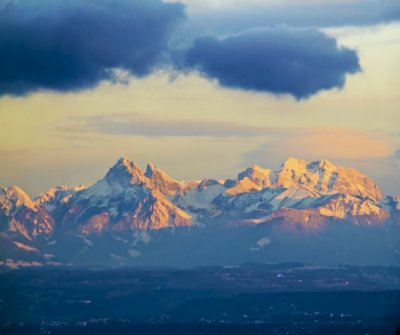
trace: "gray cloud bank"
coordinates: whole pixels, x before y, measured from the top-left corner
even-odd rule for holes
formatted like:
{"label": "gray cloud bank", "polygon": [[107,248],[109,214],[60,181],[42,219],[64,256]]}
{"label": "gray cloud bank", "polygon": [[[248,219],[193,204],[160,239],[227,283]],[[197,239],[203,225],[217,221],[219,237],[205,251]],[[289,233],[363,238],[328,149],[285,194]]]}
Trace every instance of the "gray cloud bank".
{"label": "gray cloud bank", "polygon": [[[335,4],[281,5],[258,9],[249,8],[237,13],[232,9],[204,13],[209,17],[190,17],[185,26],[181,26],[186,17],[184,5],[177,3],[166,3],[161,0],[5,0],[0,5],[0,95],[25,95],[39,90],[76,91],[96,87],[101,81],[122,82],[115,70],[120,69],[135,77],[146,76],[161,68],[166,69],[174,68],[178,74],[196,70],[208,78],[217,80],[224,87],[278,94],[290,94],[299,99],[307,98],[322,90],[343,87],[346,75],[360,71],[358,56],[355,51],[337,45],[336,41],[314,28],[298,28],[306,25],[325,26],[333,22],[340,24],[364,24],[397,20],[400,16],[400,5],[398,1],[354,1]],[[195,30],[194,38],[189,45],[184,41],[182,30],[188,27]],[[238,33],[242,28],[252,28],[256,25],[275,27]],[[223,39],[215,36],[222,27],[231,33]],[[195,27],[199,20],[207,26],[207,30]],[[220,26],[212,27],[213,16]],[[195,37],[205,32],[209,35],[201,38]]]}
{"label": "gray cloud bank", "polygon": [[306,98],[320,91],[335,88],[343,88],[345,81],[345,75],[355,73],[361,70],[356,52],[350,49],[338,46],[336,40],[313,28],[303,29],[294,29],[287,26],[276,26],[278,27],[247,32],[223,39],[208,37],[195,40],[194,44],[185,54],[183,64],[190,69],[196,69],[207,77],[217,80],[222,86],[262,92],[271,92],[277,94],[289,93],[298,99]]}
{"label": "gray cloud bank", "polygon": [[0,5],[0,94],[22,95],[40,89],[50,89],[60,91],[73,91],[93,87],[103,80],[118,81],[113,69],[123,69],[135,76],[141,77],[150,73],[165,62],[161,57],[167,48],[169,37],[174,29],[185,17],[183,4],[165,4],[160,0],[84,0],[38,0],[16,1],[10,0]]}

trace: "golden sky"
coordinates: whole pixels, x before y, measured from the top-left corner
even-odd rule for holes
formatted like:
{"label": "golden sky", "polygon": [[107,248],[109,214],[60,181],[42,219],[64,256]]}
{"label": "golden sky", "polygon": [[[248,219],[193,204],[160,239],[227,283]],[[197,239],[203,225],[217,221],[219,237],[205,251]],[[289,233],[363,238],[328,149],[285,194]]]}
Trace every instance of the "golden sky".
{"label": "golden sky", "polygon": [[112,84],[105,82],[94,88],[73,93],[62,93],[43,91],[20,97],[4,96],[0,98],[0,185],[17,184],[33,195],[59,184],[75,185],[92,183],[104,175],[109,167],[121,156],[125,156],[145,167],[146,162],[153,161],[177,179],[224,178],[233,177],[243,168],[253,163],[275,168],[289,155],[307,160],[330,159],[334,163],[358,168],[376,180],[385,193],[400,193],[400,155],[395,153],[400,147],[400,23],[389,24],[324,29],[324,33],[337,38],[338,44],[357,50],[363,72],[348,76],[344,88],[323,91],[305,100],[297,100],[287,95],[276,96],[268,93],[256,93],[235,89],[223,88],[215,81],[207,79],[194,72],[178,75],[175,79],[162,70],[143,78],[131,78],[129,84]]}

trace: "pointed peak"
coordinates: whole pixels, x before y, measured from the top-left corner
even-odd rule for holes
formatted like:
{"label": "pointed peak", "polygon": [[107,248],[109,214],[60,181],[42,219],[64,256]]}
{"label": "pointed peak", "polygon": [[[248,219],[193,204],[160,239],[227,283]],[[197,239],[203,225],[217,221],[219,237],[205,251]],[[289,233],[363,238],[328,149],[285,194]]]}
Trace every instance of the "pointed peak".
{"label": "pointed peak", "polygon": [[266,187],[270,186],[271,182],[270,180],[271,170],[263,168],[255,164],[253,164],[250,166],[245,170],[239,173],[237,178],[239,181],[247,178],[248,179],[257,185],[263,188]]}
{"label": "pointed peak", "polygon": [[321,168],[330,168],[335,167],[334,164],[333,164],[328,160],[324,159],[320,161],[319,162],[318,166]]}
{"label": "pointed peak", "polygon": [[157,175],[168,176],[166,173],[155,164],[151,162],[150,161],[147,165],[145,175],[146,177],[151,179],[154,175]]}
{"label": "pointed peak", "polygon": [[139,169],[140,171],[140,168],[137,163],[134,162],[125,157],[120,157],[113,167],[118,167],[122,168],[124,167],[128,169]]}
{"label": "pointed peak", "polygon": [[153,185],[162,193],[165,195],[169,195],[176,194],[182,187],[181,183],[176,180],[168,175],[168,174],[153,163],[149,162],[147,166],[146,172],[145,173],[145,177],[152,181]]}
{"label": "pointed peak", "polygon": [[160,173],[166,173],[160,169],[157,165],[151,162],[150,161],[147,165],[145,175],[147,176],[145,177],[151,178],[152,175],[157,172]]}
{"label": "pointed peak", "polygon": [[10,193],[20,194],[25,195],[26,193],[19,187],[15,185],[10,185],[12,186],[8,187],[7,191]]}
{"label": "pointed peak", "polygon": [[156,164],[152,162],[148,162],[147,167],[148,167],[152,169],[157,170],[159,169],[157,165]]}
{"label": "pointed peak", "polygon": [[149,162],[146,169],[145,176],[150,179],[152,179],[156,178],[164,180],[164,182],[169,182],[178,183],[175,179],[169,176],[165,171],[160,168],[155,164],[151,162]]}
{"label": "pointed peak", "polygon": [[132,166],[136,164],[127,158],[123,156],[119,158],[115,165],[115,166],[117,165],[128,166]]}
{"label": "pointed peak", "polygon": [[12,185],[6,189],[6,196],[11,200],[15,201],[15,202],[17,206],[22,205],[24,205],[31,208],[34,208],[34,204],[29,195],[19,187],[15,185]]}
{"label": "pointed peak", "polygon": [[263,169],[261,167],[255,164],[252,164],[247,168],[253,170],[258,170]]}
{"label": "pointed peak", "polygon": [[106,179],[109,181],[121,181],[125,180],[131,183],[136,183],[139,181],[143,181],[144,175],[142,171],[138,165],[132,161],[122,156],[111,169],[107,172]]}
{"label": "pointed peak", "polygon": [[308,169],[310,169],[312,171],[316,169],[329,170],[336,170],[337,168],[335,165],[328,160],[326,159],[325,159],[318,161],[314,161],[309,164],[308,165]]}

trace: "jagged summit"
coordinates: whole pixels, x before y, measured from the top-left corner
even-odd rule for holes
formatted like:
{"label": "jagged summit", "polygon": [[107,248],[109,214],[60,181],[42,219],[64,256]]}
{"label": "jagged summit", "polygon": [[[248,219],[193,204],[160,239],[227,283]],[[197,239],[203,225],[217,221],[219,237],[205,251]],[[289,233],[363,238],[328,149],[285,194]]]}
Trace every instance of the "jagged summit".
{"label": "jagged summit", "polygon": [[378,201],[382,198],[381,192],[379,188],[372,180],[355,169],[338,166],[326,159],[315,161],[309,163],[304,160],[290,157],[283,162],[277,172],[254,164],[238,174],[237,181],[229,184],[230,188],[227,193],[231,194],[235,194],[262,189],[268,187],[275,187],[286,188],[295,187],[322,194],[327,194],[342,193]]}
{"label": "jagged summit", "polygon": [[328,160],[324,159],[324,160],[313,162],[314,163],[318,163],[318,167],[320,168],[329,169],[333,169],[336,167]]}
{"label": "jagged summit", "polygon": [[[86,211],[85,207],[92,206],[104,210],[101,220],[108,222],[119,215],[122,208],[127,208],[124,213],[137,213],[135,206],[151,206],[143,213],[154,213],[155,205],[164,209],[160,212],[182,217],[191,215],[179,213],[181,209],[190,212],[199,206],[210,208],[217,206],[218,197],[224,196],[232,202],[242,195],[248,197],[248,201],[252,201],[251,194],[262,199],[260,205],[264,209],[273,210],[287,206],[301,206],[302,210],[322,201],[324,196],[339,194],[352,203],[351,215],[368,215],[372,212],[362,210],[361,201],[372,201],[374,210],[381,198],[381,194],[378,187],[371,179],[354,169],[337,166],[325,159],[308,163],[304,160],[290,157],[282,164],[279,170],[275,171],[253,164],[238,174],[236,179],[219,182],[205,179],[201,183],[178,181],[171,177],[154,163],[149,162],[144,173],[136,162],[122,156],[110,169],[104,178],[88,188],[83,186],[69,188],[65,186],[58,186],[40,195],[33,202],[26,193],[16,186],[1,190],[0,197],[11,209],[21,204],[34,210],[41,206],[51,213],[57,213],[58,209],[71,206],[75,212],[78,208]],[[322,209],[327,216],[347,217],[337,208]],[[128,219],[134,227],[133,221],[147,222],[146,217]],[[168,226],[168,220],[172,219],[166,214],[160,226]],[[330,202],[330,206],[343,206]],[[249,204],[255,208],[255,204]],[[349,205],[346,210],[350,210]],[[222,213],[227,209],[222,209]]]}
{"label": "jagged summit", "polygon": [[165,171],[160,168],[155,164],[151,162],[149,162],[146,167],[146,169],[145,176],[150,179],[154,176],[157,175],[163,176],[165,179],[169,179],[173,180]]}
{"label": "jagged summit", "polygon": [[243,171],[239,173],[236,181],[228,181],[224,183],[228,188],[225,192],[226,194],[233,195],[254,191],[258,191],[264,188],[271,186],[271,176],[272,170],[266,169],[254,164],[253,164]]}
{"label": "jagged summit", "polygon": [[163,194],[167,196],[176,194],[178,191],[182,190],[182,186],[180,182],[171,177],[157,166],[153,163],[149,162],[147,166],[145,174],[146,177],[151,180],[156,189],[157,189]]}
{"label": "jagged summit", "polygon": [[282,165],[280,170],[276,172],[276,178],[274,186],[287,188],[293,186],[302,188],[326,194],[333,193],[342,193],[371,199],[378,202],[382,197],[381,192],[378,186],[372,180],[355,169],[337,166],[327,160],[315,161],[308,164],[306,161],[293,158],[288,158]]}
{"label": "jagged summit", "polygon": [[146,176],[149,173],[157,171],[162,171],[156,164],[152,162],[148,162],[147,166],[146,167]]}
{"label": "jagged summit", "polygon": [[131,162],[132,164],[131,160],[124,156],[122,156],[117,160],[116,164],[120,164],[129,165]]}
{"label": "jagged summit", "polygon": [[34,202],[31,199],[28,194],[19,187],[15,185],[13,185],[5,189],[4,196],[9,199],[13,203],[15,207],[25,206],[33,209],[35,206]]}
{"label": "jagged summit", "polygon": [[120,157],[117,161],[113,167],[118,167],[118,166],[122,167],[122,166],[128,169],[131,169],[135,167],[139,167],[138,164],[137,164],[134,162],[125,157]]}
{"label": "jagged summit", "polygon": [[[9,246],[0,250],[10,252],[4,259],[25,253],[29,259],[34,254],[44,265],[53,262],[52,255],[61,256],[60,261],[75,264],[85,258],[84,264],[96,264],[108,262],[114,265],[127,264],[156,254],[158,260],[169,255],[170,250],[178,250],[179,258],[196,251],[201,255],[210,245],[216,247],[215,255],[225,251],[226,236],[234,236],[234,254],[251,260],[260,240],[271,239],[275,249],[280,247],[277,238],[295,233],[325,234],[332,227],[345,227],[344,236],[352,239],[347,230],[372,226],[371,234],[395,225],[400,222],[399,198],[387,198],[382,202],[379,188],[371,179],[354,169],[337,166],[327,160],[308,162],[290,157],[275,171],[253,164],[238,174],[237,178],[224,180],[204,179],[200,181],[177,181],[153,163],[149,163],[144,173],[137,164],[122,156],[109,170],[105,177],[88,187],[81,186],[75,187],[57,186],[38,196],[33,200],[19,187],[0,188],[0,244]],[[391,253],[393,241],[381,245]],[[282,246],[283,252],[290,252],[291,244]],[[328,238],[333,243],[339,243],[335,234]],[[187,241],[192,238],[197,247]],[[244,230],[232,231],[244,226]],[[201,260],[207,263],[214,259]],[[67,248],[70,255],[65,258]]]}
{"label": "jagged summit", "polygon": [[337,168],[332,162],[326,159],[322,159],[322,160],[313,161],[307,164],[307,170],[323,169],[328,170],[336,170]]}
{"label": "jagged summit", "polygon": [[139,165],[132,161],[122,156],[116,163],[108,172],[105,178],[109,183],[117,182],[125,185],[129,184],[146,183],[146,179],[143,172],[139,166]]}

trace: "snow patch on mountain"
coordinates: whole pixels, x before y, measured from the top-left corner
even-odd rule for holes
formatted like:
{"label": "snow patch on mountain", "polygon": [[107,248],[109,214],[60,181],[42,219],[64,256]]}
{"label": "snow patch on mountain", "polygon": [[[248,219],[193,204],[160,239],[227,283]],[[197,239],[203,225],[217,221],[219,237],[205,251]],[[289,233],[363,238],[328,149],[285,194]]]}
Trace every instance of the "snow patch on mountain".
{"label": "snow patch on mountain", "polygon": [[[243,234],[250,234],[244,243],[244,249],[261,253],[275,249],[277,238],[271,232],[289,237],[292,233],[319,234],[327,230],[329,226],[341,222],[351,227],[359,226],[376,228],[394,226],[400,222],[400,197],[388,197],[382,200],[379,188],[373,181],[356,170],[337,166],[326,160],[311,162],[290,158],[276,172],[253,164],[238,174],[237,179],[189,181],[177,181],[154,164],[149,163],[144,174],[137,164],[121,157],[105,176],[89,187],[81,186],[73,188],[58,186],[40,194],[33,200],[19,187],[0,188],[0,243],[8,246],[4,250],[13,257],[4,256],[2,262],[15,266],[33,263],[48,264],[47,254],[55,256],[53,263],[57,263],[60,251],[73,254],[76,259],[90,259],[92,253],[98,251],[106,254],[108,260],[114,260],[119,264],[141,260],[152,256],[154,246],[184,245],[187,238],[199,237],[203,245],[208,245],[214,234],[224,239],[221,233],[238,229],[245,229]],[[63,249],[70,241],[75,247],[70,250]],[[234,244],[243,243],[241,234]],[[395,247],[397,239],[387,242]],[[274,248],[266,248],[274,239]],[[36,259],[25,259],[27,254]]]}

